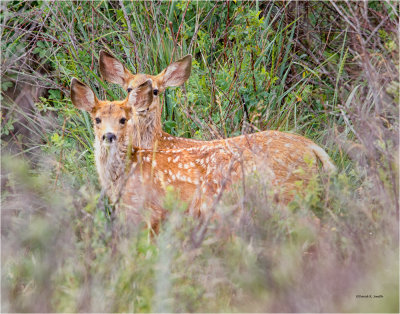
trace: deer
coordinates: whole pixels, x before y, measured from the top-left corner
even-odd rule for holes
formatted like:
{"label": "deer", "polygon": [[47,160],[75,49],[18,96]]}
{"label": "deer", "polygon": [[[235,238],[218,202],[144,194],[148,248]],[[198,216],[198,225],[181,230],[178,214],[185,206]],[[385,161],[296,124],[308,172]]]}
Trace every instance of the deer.
{"label": "deer", "polygon": [[[204,145],[211,147],[214,145],[221,145],[225,139],[219,141],[204,141],[177,137],[162,131],[161,114],[161,108],[159,95],[169,87],[174,87],[183,85],[188,79],[191,73],[192,56],[190,54],[185,56],[179,60],[172,63],[157,75],[140,74],[133,74],[117,59],[112,55],[104,50],[101,50],[99,54],[99,69],[102,78],[106,81],[120,85],[129,93],[135,88],[147,80],[151,80],[153,91],[153,102],[150,106],[156,111],[151,138],[145,144],[144,148],[150,148],[156,146],[160,149],[170,149],[191,148]],[[234,145],[239,146],[252,142],[259,143],[272,142],[276,148],[273,154],[269,158],[273,164],[275,160],[281,160],[281,166],[278,162],[272,170],[277,172],[284,173],[292,168],[298,168],[305,165],[303,161],[296,162],[290,155],[295,151],[298,154],[309,155],[314,161],[318,160],[322,162],[324,170],[328,172],[334,172],[336,168],[328,155],[322,148],[312,141],[295,134],[270,130],[236,137],[226,140]],[[286,176],[290,176],[289,172],[286,172]]]}
{"label": "deer", "polygon": [[[98,100],[93,91],[86,85],[74,78],[71,83],[71,100],[76,108],[87,111],[91,115],[94,127],[95,141],[94,145],[96,166],[102,187],[113,202],[128,213],[131,219],[136,222],[145,221],[151,229],[155,230],[166,214],[163,204],[163,198],[169,185],[178,193],[180,198],[188,204],[188,212],[199,217],[206,215],[211,203],[222,191],[252,172],[262,172],[271,184],[271,190],[282,191],[283,199],[290,198],[290,191],[298,180],[306,181],[310,176],[318,171],[317,156],[319,156],[326,170],[335,170],[334,166],[326,152],[316,144],[310,140],[298,135],[276,131],[267,131],[220,140],[205,141],[200,145],[185,147],[157,146],[158,136],[154,133],[159,130],[157,124],[160,119],[158,101],[154,101],[154,82],[145,76],[142,82],[131,90],[125,100],[116,101]],[[308,170],[298,172],[299,167]],[[149,207],[150,211],[140,210]],[[312,160],[311,165],[306,159]]]}
{"label": "deer", "polygon": [[[152,101],[153,92],[151,83],[147,81],[135,89],[126,99],[117,101],[99,100],[91,88],[77,79],[72,77],[70,89],[71,101],[76,108],[89,113],[91,117],[95,139],[93,143],[96,168],[102,189],[118,211],[126,213],[127,219],[137,224],[145,220],[151,230],[157,230],[158,224],[166,214],[156,196],[162,193],[160,186],[154,186],[148,183],[154,166],[148,164],[149,154],[138,154],[130,143],[134,142],[140,145],[140,139],[132,135],[135,128],[140,126],[132,122],[139,119],[142,133],[146,128],[146,119],[141,119],[143,112],[148,110],[143,107]],[[151,207],[152,211],[149,217],[140,212],[145,203]],[[153,121],[156,116],[152,116]]]}

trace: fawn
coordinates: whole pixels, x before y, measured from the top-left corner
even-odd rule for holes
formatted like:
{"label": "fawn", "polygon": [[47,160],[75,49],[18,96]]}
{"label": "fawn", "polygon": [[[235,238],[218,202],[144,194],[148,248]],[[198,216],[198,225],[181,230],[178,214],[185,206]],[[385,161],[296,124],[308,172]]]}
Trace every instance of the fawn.
{"label": "fawn", "polygon": [[[148,108],[147,104],[152,102],[153,91],[151,82],[147,81],[136,88],[125,100],[117,101],[99,100],[88,86],[73,77],[71,84],[71,99],[74,106],[89,113],[92,119],[95,137],[94,145],[96,166],[102,188],[113,203],[120,209],[129,208],[126,212],[129,219],[137,223],[145,219],[151,228],[156,229],[158,223],[163,217],[165,213],[157,196],[163,193],[160,185],[154,186],[148,183],[150,179],[149,169],[152,174],[153,167],[146,162],[149,158],[149,154],[137,154],[131,143],[140,144],[140,138],[132,136],[140,132],[133,132],[134,128],[141,127],[145,130],[147,121],[141,117]],[[145,203],[151,207],[150,218],[140,212]],[[141,125],[133,121],[142,123]]]}
{"label": "fawn", "polygon": [[[168,149],[191,148],[204,145],[208,147],[223,145],[225,140],[213,141],[203,141],[176,137],[162,131],[161,118],[161,109],[159,96],[167,87],[180,86],[188,79],[191,73],[191,63],[192,59],[191,55],[187,55],[181,59],[171,64],[159,74],[154,76],[145,74],[133,74],[118,60],[106,51],[102,50],[100,52],[99,67],[102,78],[107,81],[121,85],[128,93],[147,80],[151,80],[153,91],[153,102],[151,106],[156,112],[151,136],[147,136],[148,141],[142,143],[142,147],[148,149],[153,148],[155,144],[159,149]],[[313,160],[317,159],[321,161],[325,170],[334,172],[335,168],[326,152],[316,144],[309,140],[301,136],[289,133],[274,131],[265,131],[257,133],[235,137],[228,140],[228,142],[235,146],[240,147],[246,143],[257,147],[257,144],[271,143],[270,146],[273,147],[273,153],[266,156],[266,163],[272,164],[272,171],[279,173],[283,177],[292,175],[288,172],[304,166],[304,160],[297,161],[290,155],[309,155]]]}
{"label": "fawn", "polygon": [[[102,50],[100,52],[99,67],[102,78],[106,81],[120,85],[129,93],[135,88],[147,80],[151,80],[153,89],[153,102],[151,105],[157,112],[155,116],[154,127],[151,138],[148,142],[144,143],[143,148],[151,148],[155,145],[160,149],[190,148],[204,145],[211,146],[223,142],[209,141],[204,141],[177,137],[162,131],[160,98],[158,97],[167,87],[180,86],[184,84],[188,79],[190,75],[192,66],[192,55],[187,55],[179,60],[172,63],[160,73],[156,75],[142,74],[133,74],[117,59],[106,51]],[[293,163],[285,166],[278,166],[272,171],[277,171],[283,173],[290,168],[298,168],[305,165],[301,161],[298,165],[295,160],[290,158],[289,154],[294,150],[284,148],[290,145],[289,141],[297,141],[293,148],[297,153],[308,154],[313,158],[321,161],[325,170],[330,171],[334,171],[335,167],[324,150],[316,144],[309,140],[301,136],[289,133],[274,131],[265,131],[257,133],[245,135],[247,141],[261,141],[274,142],[273,146],[276,146],[275,153],[269,157],[271,160],[279,156]],[[239,146],[243,145],[244,140],[242,136],[238,136],[228,140],[234,145]]]}

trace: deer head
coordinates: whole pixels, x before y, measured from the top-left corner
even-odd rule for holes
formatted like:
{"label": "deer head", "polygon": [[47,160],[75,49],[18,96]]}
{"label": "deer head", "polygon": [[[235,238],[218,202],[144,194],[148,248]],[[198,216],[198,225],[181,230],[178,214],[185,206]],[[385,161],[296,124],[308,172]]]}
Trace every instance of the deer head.
{"label": "deer head", "polygon": [[177,61],[170,64],[170,65],[157,75],[139,74],[132,74],[120,61],[104,50],[100,50],[100,58],[99,62],[100,72],[103,79],[109,82],[121,85],[128,93],[146,80],[151,79],[152,81],[153,93],[156,97],[168,87],[182,86],[189,77],[191,73],[191,68],[192,56],[188,55]]}
{"label": "deer head", "polygon": [[153,98],[152,82],[149,80],[144,81],[141,85],[137,86],[133,92],[129,94],[125,100],[113,101],[97,99],[94,93],[88,86],[74,78],[71,80],[71,98],[73,103],[76,108],[86,111],[90,114],[93,122],[96,142],[102,147],[112,147],[118,145],[127,145],[128,135],[132,135],[131,141],[134,146],[140,146],[141,142],[146,144],[146,131],[154,125],[156,109],[152,106]]}

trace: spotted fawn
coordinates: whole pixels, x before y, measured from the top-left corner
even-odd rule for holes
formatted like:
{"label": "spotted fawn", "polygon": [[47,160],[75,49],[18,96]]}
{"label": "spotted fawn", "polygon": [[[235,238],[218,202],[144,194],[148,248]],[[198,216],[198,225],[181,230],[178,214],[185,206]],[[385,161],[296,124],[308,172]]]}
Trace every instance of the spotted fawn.
{"label": "spotted fawn", "polygon": [[[94,124],[96,165],[102,187],[106,191],[112,202],[116,203],[134,222],[146,221],[151,228],[155,229],[166,213],[163,207],[163,197],[168,186],[172,186],[195,216],[201,216],[207,213],[214,197],[248,174],[254,172],[261,173],[270,183],[271,191],[279,193],[282,200],[288,200],[296,181],[306,181],[318,171],[317,159],[321,161],[324,169],[331,172],[335,168],[326,152],[312,141],[301,136],[277,131],[266,131],[223,140],[205,141],[195,141],[194,146],[185,141],[179,147],[180,139],[169,140],[170,136],[161,131],[159,100],[154,90],[163,91],[164,87],[182,82],[182,72],[169,70],[170,66],[157,76],[159,81],[155,84],[154,77],[144,75],[136,76],[129,74],[125,68],[121,69],[129,82],[135,81],[135,86],[130,87],[129,93],[125,100],[119,101],[98,100],[90,88],[74,78],[71,83],[71,99],[75,106],[90,113]],[[301,168],[307,171],[297,171]],[[175,65],[174,69],[180,68]]]}

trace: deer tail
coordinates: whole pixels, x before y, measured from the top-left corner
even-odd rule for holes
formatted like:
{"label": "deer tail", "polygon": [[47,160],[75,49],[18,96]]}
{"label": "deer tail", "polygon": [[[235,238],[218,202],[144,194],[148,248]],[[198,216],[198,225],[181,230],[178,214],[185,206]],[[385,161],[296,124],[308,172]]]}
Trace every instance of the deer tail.
{"label": "deer tail", "polygon": [[322,163],[324,171],[331,173],[336,172],[336,167],[333,163],[331,159],[324,149],[315,144],[314,144],[310,147],[314,153],[317,157]]}

